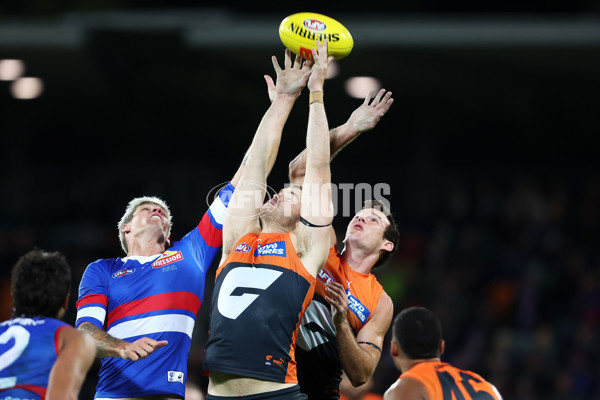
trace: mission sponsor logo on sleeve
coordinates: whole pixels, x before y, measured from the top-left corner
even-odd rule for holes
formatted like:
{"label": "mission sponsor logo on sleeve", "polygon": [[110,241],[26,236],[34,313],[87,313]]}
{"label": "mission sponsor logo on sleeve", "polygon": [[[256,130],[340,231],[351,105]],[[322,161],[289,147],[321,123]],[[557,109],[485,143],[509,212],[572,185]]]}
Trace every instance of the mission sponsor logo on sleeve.
{"label": "mission sponsor logo on sleeve", "polygon": [[259,244],[253,256],[277,256],[286,257],[287,254],[286,249],[286,241],[277,241],[279,242],[274,242],[263,245]]}
{"label": "mission sponsor logo on sleeve", "polygon": [[358,318],[363,324],[366,322],[370,315],[370,310],[366,307],[355,297],[351,294],[349,288],[347,288],[346,291],[349,301],[348,307]]}
{"label": "mission sponsor logo on sleeve", "polygon": [[159,268],[173,263],[179,261],[183,260],[183,256],[181,252],[179,251],[167,251],[152,263],[152,267],[155,268]]}

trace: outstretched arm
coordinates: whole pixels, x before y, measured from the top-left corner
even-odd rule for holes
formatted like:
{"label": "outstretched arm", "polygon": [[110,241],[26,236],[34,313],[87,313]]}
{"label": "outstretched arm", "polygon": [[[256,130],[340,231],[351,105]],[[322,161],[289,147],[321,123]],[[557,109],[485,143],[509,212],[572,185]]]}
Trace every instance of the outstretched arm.
{"label": "outstretched arm", "polygon": [[67,326],[60,330],[58,340],[58,356],[50,372],[46,397],[47,400],[77,400],[81,387],[94,360],[96,353],[95,345],[93,340],[90,336],[71,327]]}
{"label": "outstretched arm", "polygon": [[[258,216],[266,190],[266,179],[272,168],[276,158],[283,128],[295,101],[308,81],[311,71],[311,65],[303,64],[301,57],[297,57],[292,65],[290,50],[286,49],[284,65],[284,69],[281,69],[275,56],[271,57],[277,78],[275,98],[259,124],[252,142],[244,158],[243,165],[243,171],[229,205],[223,226],[223,250],[222,261],[226,258],[236,241],[244,234],[258,229]],[[270,77],[265,76],[268,88],[272,88],[273,82]]]}
{"label": "outstretched arm", "polygon": [[308,226],[303,223],[299,223],[293,233],[294,246],[305,267],[315,276],[325,263],[329,250],[330,225],[333,218],[333,208],[331,196],[330,156],[328,130],[328,124],[323,101],[323,88],[329,62],[333,59],[327,55],[327,41],[325,40],[322,44],[317,40],[317,48],[312,50],[314,62],[312,74],[308,82],[308,87],[311,93],[309,100],[309,117],[306,144],[307,148],[306,163],[306,174],[302,190],[300,216],[314,226]]}
{"label": "outstretched arm", "polygon": [[[329,143],[331,160],[340,151],[362,133],[373,129],[387,112],[393,103],[392,93],[382,88],[372,100],[373,91],[369,91],[364,101],[351,115],[345,124],[331,130],[329,136]],[[289,163],[289,173],[290,183],[295,184],[302,185],[303,183],[306,170],[306,150],[304,150],[293,160]]]}

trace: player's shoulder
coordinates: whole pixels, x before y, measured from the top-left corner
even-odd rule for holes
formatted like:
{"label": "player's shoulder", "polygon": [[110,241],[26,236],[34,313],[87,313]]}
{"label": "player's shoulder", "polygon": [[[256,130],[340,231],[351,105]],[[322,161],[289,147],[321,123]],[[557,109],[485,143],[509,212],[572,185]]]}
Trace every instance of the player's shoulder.
{"label": "player's shoulder", "polygon": [[107,259],[98,259],[90,263],[87,268],[109,268],[115,264],[120,258],[109,258]]}
{"label": "player's shoulder", "polygon": [[401,377],[388,388],[384,395],[384,400],[393,400],[397,399],[410,400],[416,400],[429,399],[429,394],[426,386],[420,380],[413,377]]}

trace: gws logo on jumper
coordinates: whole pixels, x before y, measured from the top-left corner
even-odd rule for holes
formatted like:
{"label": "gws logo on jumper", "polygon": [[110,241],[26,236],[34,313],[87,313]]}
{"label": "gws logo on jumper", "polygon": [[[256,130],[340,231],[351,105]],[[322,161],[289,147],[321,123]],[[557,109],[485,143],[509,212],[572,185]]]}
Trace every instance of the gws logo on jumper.
{"label": "gws logo on jumper", "polygon": [[235,249],[234,251],[240,253],[246,253],[253,249],[252,248],[249,244],[245,243],[240,243]]}
{"label": "gws logo on jumper", "polygon": [[308,18],[310,19],[305,19],[303,22],[304,27],[308,28],[309,29],[318,31],[322,31],[326,30],[326,24],[323,22],[317,19],[312,19]]}
{"label": "gws logo on jumper", "polygon": [[282,275],[281,271],[260,268],[248,267],[238,267],[229,271],[222,282],[217,301],[218,312],[225,317],[231,319],[235,319],[241,314],[270,286]]}
{"label": "gws logo on jumper", "polygon": [[113,279],[114,278],[117,278],[134,273],[136,269],[134,268],[129,268],[127,269],[123,269],[112,274]]}
{"label": "gws logo on jumper", "polygon": [[179,251],[166,251],[165,253],[152,263],[152,267],[155,268],[159,268],[175,262],[183,260],[183,256],[181,252]]}
{"label": "gws logo on jumper", "polygon": [[349,288],[347,288],[346,291],[349,301],[348,307],[358,318],[363,324],[366,322],[370,315],[370,310],[366,307],[355,297],[351,294]]}
{"label": "gws logo on jumper", "polygon": [[184,383],[184,373],[180,371],[168,371],[168,382],[177,382]]}
{"label": "gws logo on jumper", "polygon": [[317,277],[322,283],[326,284],[330,282],[333,282],[334,280],[333,276],[324,268],[320,270],[317,276]]}
{"label": "gws logo on jumper", "polygon": [[260,256],[270,256],[268,255],[286,257],[286,245],[285,241],[277,241],[279,242],[274,242],[263,245],[259,244],[254,254],[255,257]]}

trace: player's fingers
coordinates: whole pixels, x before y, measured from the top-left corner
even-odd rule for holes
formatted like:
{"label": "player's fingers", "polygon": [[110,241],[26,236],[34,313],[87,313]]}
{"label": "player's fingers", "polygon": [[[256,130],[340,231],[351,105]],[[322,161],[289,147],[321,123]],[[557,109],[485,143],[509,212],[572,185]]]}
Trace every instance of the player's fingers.
{"label": "player's fingers", "polygon": [[139,350],[137,351],[141,356],[145,354],[142,353],[146,353],[146,355],[152,353],[154,350],[154,346],[151,344],[147,342],[142,341],[138,343],[138,348]]}
{"label": "player's fingers", "polygon": [[292,64],[291,59],[291,54],[290,50],[286,48],[285,51],[285,57],[284,66],[286,69],[290,68]]}
{"label": "player's fingers", "polygon": [[155,349],[163,347],[169,343],[165,340],[159,341],[149,338],[145,337],[138,341],[138,344],[143,345],[144,345],[143,348],[147,350],[148,350],[148,346],[150,347],[150,351],[152,351]]}
{"label": "player's fingers", "polygon": [[345,293],[341,289],[332,287],[326,287],[326,290],[332,297],[337,302],[343,302],[343,298]]}
{"label": "player's fingers", "polygon": [[383,96],[385,92],[385,89],[382,88],[377,94],[374,100],[373,101],[372,105],[376,105],[380,103],[381,99]]}
{"label": "player's fingers", "polygon": [[275,84],[272,78],[268,75],[264,75],[264,78],[267,85],[269,91],[270,90],[275,89]]}
{"label": "player's fingers", "polygon": [[272,62],[274,69],[277,74],[281,71],[281,67],[279,66],[278,61],[276,57],[277,56],[272,56]]}
{"label": "player's fingers", "polygon": [[370,88],[366,96],[365,97],[363,104],[364,104],[368,105],[370,101],[373,94],[373,90],[371,89]]}
{"label": "player's fingers", "polygon": [[317,50],[316,48],[312,48],[311,51],[313,57],[313,61],[316,65],[318,59],[318,55],[319,55]]}
{"label": "player's fingers", "polygon": [[393,104],[394,100],[393,98],[386,99],[384,99],[384,103],[383,104],[379,109],[380,115],[383,116],[388,111],[392,104]]}
{"label": "player's fingers", "polygon": [[125,351],[125,356],[127,356],[123,359],[127,360],[132,361],[137,361],[140,359],[137,353],[134,351],[130,349],[129,349]]}
{"label": "player's fingers", "polygon": [[299,69],[301,69],[302,65],[302,57],[296,54],[295,57],[294,64],[294,68]]}
{"label": "player's fingers", "polygon": [[167,340],[163,340],[161,341],[155,341],[154,345],[152,346],[156,349],[164,347],[169,344]]}
{"label": "player's fingers", "polygon": [[331,305],[335,307],[340,307],[340,304],[330,297],[326,296],[325,298],[327,302]]}

